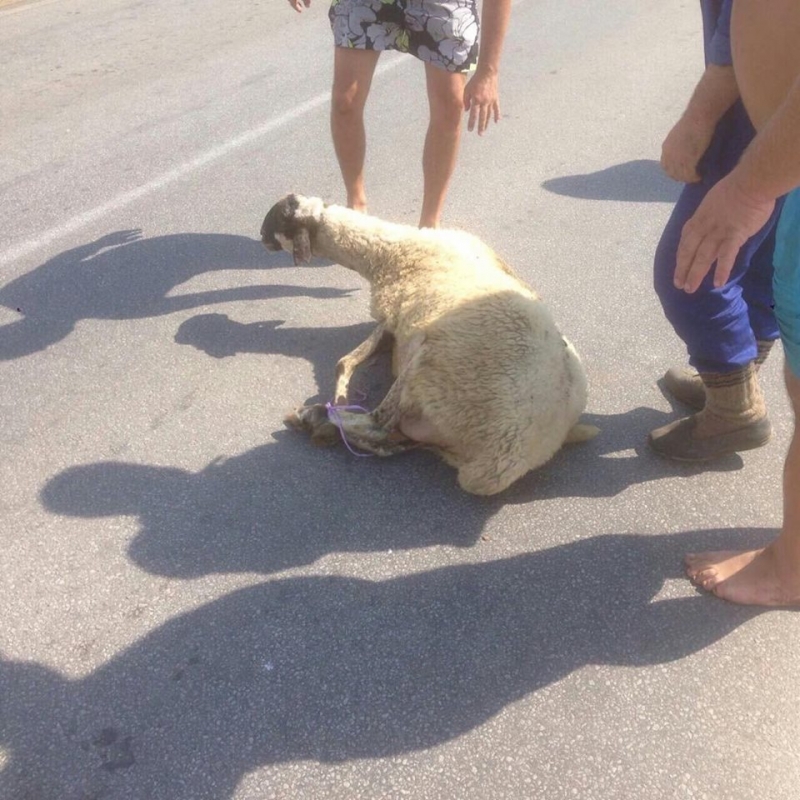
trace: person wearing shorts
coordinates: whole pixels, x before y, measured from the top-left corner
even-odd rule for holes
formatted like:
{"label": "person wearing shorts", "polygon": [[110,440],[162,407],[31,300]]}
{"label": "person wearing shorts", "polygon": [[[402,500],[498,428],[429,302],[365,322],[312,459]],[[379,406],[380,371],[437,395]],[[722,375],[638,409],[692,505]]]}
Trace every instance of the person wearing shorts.
{"label": "person wearing shorts", "polygon": [[[462,115],[468,111],[468,130],[483,134],[491,120],[499,121],[498,68],[512,0],[485,0],[480,21],[475,0],[332,0],[329,12],[335,47],[330,124],[333,142],[346,190],[348,207],[366,212],[367,202],[364,178],[366,147],[364,112],[378,58],[383,50],[394,50],[412,55],[424,63],[430,116],[423,152],[423,198],[419,221],[420,227],[439,227],[449,184],[456,165],[461,133]],[[310,6],[311,0],[288,0],[296,12]]]}
{"label": "person wearing shorts", "polygon": [[785,354],[785,383],[794,414],[795,426],[783,469],[783,512],[781,529],[776,539],[765,547],[746,551],[719,551],[691,554],[686,557],[687,575],[696,585],[732,602],[764,606],[800,607],[800,146],[800,4],[795,0],[734,0],[731,27],[732,52],[738,86],[746,109],[758,133],[734,169],[710,190],[692,218],[685,225],[678,250],[674,279],[675,287],[693,294],[713,269],[714,286],[723,286],[731,275],[739,248],[773,215],[778,198],[786,195],[777,225],[773,283],[775,310]]}

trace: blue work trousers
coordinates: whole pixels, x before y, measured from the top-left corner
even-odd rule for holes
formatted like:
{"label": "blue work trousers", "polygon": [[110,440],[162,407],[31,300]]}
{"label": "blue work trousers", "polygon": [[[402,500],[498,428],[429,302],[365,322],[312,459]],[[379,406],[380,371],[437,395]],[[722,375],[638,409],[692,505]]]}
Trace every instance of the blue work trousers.
{"label": "blue work trousers", "polygon": [[772,281],[776,223],[779,216],[782,201],[778,202],[771,218],[761,231],[750,239],[740,251],[728,283],[720,289],[713,288],[713,269],[695,293],[689,294],[675,288],[673,282],[678,246],[683,226],[693,215],[709,190],[735,166],[754,134],[741,103],[737,103],[719,123],[711,144],[698,166],[702,181],[684,186],[659,242],[654,259],[654,286],[667,318],[687,348],[690,364],[702,373],[723,373],[737,370],[755,359],[757,354],[757,341],[778,339],[779,332],[773,309]]}

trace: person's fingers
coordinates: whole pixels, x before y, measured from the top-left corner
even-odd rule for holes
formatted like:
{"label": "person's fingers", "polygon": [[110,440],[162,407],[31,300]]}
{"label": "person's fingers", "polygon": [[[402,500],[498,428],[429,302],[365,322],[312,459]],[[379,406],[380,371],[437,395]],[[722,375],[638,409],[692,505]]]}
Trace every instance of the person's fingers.
{"label": "person's fingers", "polygon": [[684,183],[694,183],[699,181],[700,177],[696,169],[696,165],[688,160],[681,161],[674,159],[671,155],[664,153],[661,158],[661,167],[667,176],[676,181]]}
{"label": "person's fingers", "polygon": [[685,224],[682,230],[681,238],[677,250],[676,267],[673,279],[674,286],[678,289],[684,289],[687,277],[691,268],[699,242],[698,238],[694,232],[690,225],[691,220]]}
{"label": "person's fingers", "polygon": [[468,131],[472,132],[474,130],[476,122],[478,119],[479,110],[479,106],[473,101],[470,102],[468,125]]}
{"label": "person's fingers", "polygon": [[684,291],[690,294],[695,292],[699,287],[719,255],[719,242],[714,239],[706,238],[699,245],[696,250],[685,280]]}
{"label": "person's fingers", "polygon": [[496,124],[500,122],[501,116],[499,102],[495,102],[493,105],[493,112],[494,120]]}
{"label": "person's fingers", "polygon": [[726,284],[732,272],[740,247],[734,241],[726,241],[719,249],[717,257],[717,264],[714,275],[714,284],[715,288],[720,288]]}
{"label": "person's fingers", "polygon": [[695,183],[699,181],[700,177],[692,166],[684,164],[677,168],[674,176],[677,181],[685,183]]}
{"label": "person's fingers", "polygon": [[489,122],[491,110],[488,105],[481,106],[480,117],[479,129],[478,131],[479,135],[483,135],[487,128]]}

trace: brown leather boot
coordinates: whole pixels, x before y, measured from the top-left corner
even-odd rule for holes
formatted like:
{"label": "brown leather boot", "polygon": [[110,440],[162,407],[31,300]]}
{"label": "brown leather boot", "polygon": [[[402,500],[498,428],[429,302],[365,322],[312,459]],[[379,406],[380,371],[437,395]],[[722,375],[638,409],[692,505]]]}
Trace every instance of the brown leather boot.
{"label": "brown leather boot", "polygon": [[702,411],[652,431],[649,436],[650,446],[662,456],[679,461],[694,462],[707,461],[737,452],[757,448],[767,443],[771,437],[772,430],[758,381],[755,363],[731,373],[702,373],[706,403]]}
{"label": "brown leather boot", "polygon": [[[664,374],[664,383],[667,390],[675,399],[694,409],[702,409],[705,403],[705,388],[700,374],[693,367],[672,367]],[[776,340],[760,340],[757,342],[758,352],[754,364],[757,371],[766,360]]]}

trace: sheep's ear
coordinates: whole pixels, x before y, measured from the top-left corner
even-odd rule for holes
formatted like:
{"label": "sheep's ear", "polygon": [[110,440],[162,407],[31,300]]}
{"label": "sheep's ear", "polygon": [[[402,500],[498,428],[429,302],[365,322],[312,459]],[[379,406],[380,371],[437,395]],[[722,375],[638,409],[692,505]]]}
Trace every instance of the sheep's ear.
{"label": "sheep's ear", "polygon": [[295,265],[307,264],[311,259],[311,246],[309,232],[302,226],[292,238],[293,248],[293,259]]}

